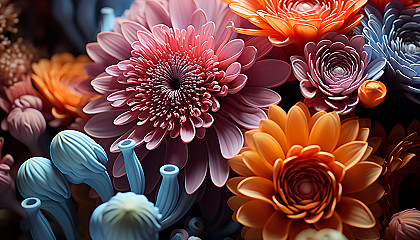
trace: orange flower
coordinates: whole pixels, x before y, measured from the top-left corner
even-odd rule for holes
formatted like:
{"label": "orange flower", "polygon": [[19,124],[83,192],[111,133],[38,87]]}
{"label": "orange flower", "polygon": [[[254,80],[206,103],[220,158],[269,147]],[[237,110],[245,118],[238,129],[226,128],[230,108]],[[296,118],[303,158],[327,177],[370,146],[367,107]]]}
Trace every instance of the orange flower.
{"label": "orange flower", "polygon": [[387,93],[387,91],[386,87],[382,82],[378,81],[368,80],[369,81],[365,81],[359,88],[358,91],[358,95],[362,105],[367,108],[371,108],[377,106],[383,102]]}
{"label": "orange flower", "polygon": [[33,71],[32,78],[36,87],[42,94],[52,105],[51,111],[55,119],[59,120],[62,123],[67,122],[78,116],[84,116],[81,110],[82,106],[88,102],[88,99],[92,97],[92,95],[82,93],[77,87],[77,85],[88,77],[84,72],[83,68],[86,63],[90,62],[90,59],[86,56],[79,56],[75,58],[70,53],[65,53],[61,54],[55,54],[50,60],[46,59],[42,59],[37,63],[32,64]]}
{"label": "orange flower", "polygon": [[315,228],[319,229],[330,228],[342,232],[350,239],[376,236],[379,239],[379,233],[375,226],[376,219],[367,205],[373,204],[382,197],[384,190],[376,181],[383,168],[369,159],[372,149],[366,141],[369,134],[368,121],[356,119],[347,119],[342,122],[336,112],[327,113],[322,111],[311,116],[306,106],[299,102],[286,113],[279,106],[270,106],[267,119],[261,120],[259,129],[247,131],[245,137],[248,147],[244,147],[239,155],[229,160],[232,169],[242,176],[233,178],[228,181],[227,186],[236,195],[227,202],[234,211],[233,218],[245,226],[243,232],[244,239],[294,239],[298,233],[307,228]]}
{"label": "orange flower", "polygon": [[261,29],[252,29],[234,28],[237,32],[249,35],[267,36],[271,43],[276,46],[282,47],[292,43],[303,49],[304,44],[311,41],[316,42],[326,33],[335,31],[341,33],[346,33],[359,23],[364,16],[360,14],[356,14],[368,0],[313,0],[309,1],[297,0],[269,0],[265,1],[243,0],[221,0],[230,5],[230,9],[238,15],[247,19]]}

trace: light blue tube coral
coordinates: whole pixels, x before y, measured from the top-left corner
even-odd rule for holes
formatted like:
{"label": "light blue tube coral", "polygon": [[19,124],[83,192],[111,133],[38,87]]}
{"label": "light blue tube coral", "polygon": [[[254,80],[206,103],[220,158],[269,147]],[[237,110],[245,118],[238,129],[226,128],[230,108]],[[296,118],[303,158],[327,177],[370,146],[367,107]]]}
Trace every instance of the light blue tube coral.
{"label": "light blue tube coral", "polygon": [[158,209],[142,195],[138,195],[129,191],[128,193],[118,193],[107,202],[97,207],[91,217],[90,226],[90,232],[93,240],[109,240],[114,239],[135,240],[157,240],[159,236],[159,232],[161,228],[160,222],[161,216]]}
{"label": "light blue tube coral", "polygon": [[122,153],[123,154],[126,171],[128,180],[130,185],[131,191],[137,194],[144,194],[145,188],[145,179],[144,172],[140,163],[134,151],[134,147],[136,143],[133,139],[126,139],[119,142],[118,146]]}
{"label": "light blue tube coral", "polygon": [[162,180],[160,188],[157,196],[156,207],[158,207],[161,214],[164,219],[170,215],[176,206],[179,196],[179,185],[178,181],[177,176],[179,172],[179,168],[174,165],[168,164],[160,167],[160,172],[162,176]]}
{"label": "light blue tube coral", "polygon": [[55,221],[59,224],[68,240],[73,240],[78,239],[76,235],[77,231],[72,214],[68,206],[68,200],[71,195],[70,189],[63,175],[55,168],[50,160],[42,157],[33,157],[24,162],[19,168],[17,176],[17,188],[24,198],[34,197],[38,198],[42,203],[41,208],[49,212],[53,217]]}
{"label": "light blue tube coral", "polygon": [[99,195],[103,202],[108,201],[114,194],[113,187],[109,176],[106,170],[105,166],[107,162],[107,157],[103,148],[92,139],[83,133],[73,130],[64,130],[56,135],[51,142],[50,151],[53,164],[63,173],[67,180],[76,184],[85,183],[91,186]]}
{"label": "light blue tube coral", "polygon": [[24,200],[21,204],[28,218],[29,225],[31,234],[33,240],[56,240],[55,236],[47,220],[40,210],[41,206],[41,201],[37,198],[32,197]]}

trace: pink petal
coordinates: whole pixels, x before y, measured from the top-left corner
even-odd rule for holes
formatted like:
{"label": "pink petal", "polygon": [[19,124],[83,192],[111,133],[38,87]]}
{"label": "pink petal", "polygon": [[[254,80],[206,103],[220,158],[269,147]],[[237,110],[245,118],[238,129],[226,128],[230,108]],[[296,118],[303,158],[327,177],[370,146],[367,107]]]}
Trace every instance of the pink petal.
{"label": "pink petal", "polygon": [[273,49],[273,45],[270,43],[266,37],[254,36],[256,37],[251,37],[250,39],[246,40],[245,45],[248,46],[253,46],[257,49],[257,53],[256,60],[262,59],[265,55],[266,55]]}
{"label": "pink petal", "polygon": [[127,21],[129,20],[122,22],[121,27],[122,33],[126,40],[131,44],[136,41],[138,40],[137,33],[137,31],[141,30],[142,31],[149,31],[145,27],[133,21]]}
{"label": "pink petal", "polygon": [[138,119],[138,113],[130,110],[127,111],[121,114],[114,119],[114,124],[117,125],[124,125],[133,121],[137,119]]}
{"label": "pink petal", "polygon": [[97,114],[90,119],[89,119],[84,128],[86,132],[90,135],[94,137],[103,138],[107,138],[119,136],[128,130],[132,127],[132,125],[118,126],[113,124],[114,119],[123,112],[126,110],[124,108],[123,110],[111,111],[106,112]]}
{"label": "pink petal", "polygon": [[214,124],[214,128],[216,132],[219,142],[222,156],[227,159],[230,159],[238,154],[243,145],[243,136],[241,130],[231,121],[226,117],[219,113],[215,114],[214,115],[215,120]]}
{"label": "pink petal", "polygon": [[218,82],[221,84],[228,84],[232,81],[239,75],[241,71],[241,67],[240,63],[236,62],[234,62],[229,66],[225,72],[225,75],[223,79]]}
{"label": "pink petal", "polygon": [[116,91],[124,88],[123,85],[117,82],[117,78],[113,76],[106,74],[105,76],[96,78],[93,80],[91,82],[92,87],[97,91],[104,94],[105,93],[115,92]]}
{"label": "pink petal", "polygon": [[194,193],[202,184],[206,175],[208,164],[207,154],[207,150],[205,144],[202,140],[197,140],[190,143],[188,147],[189,153],[188,151],[189,158],[188,156],[188,161],[185,168],[185,188],[187,193],[190,194]]}
{"label": "pink petal", "polygon": [[193,125],[193,124],[190,119],[187,119],[187,121],[185,123],[181,124],[180,134],[181,138],[184,143],[188,143],[190,142],[194,139],[195,133],[195,128]]}
{"label": "pink petal", "polygon": [[[168,130],[167,129],[163,129],[158,127],[159,128],[155,128],[154,131],[152,139],[148,140],[146,140],[147,134],[145,137],[146,143],[147,141],[146,147],[148,150],[152,150],[158,147],[166,136],[168,132]],[[151,134],[152,134],[152,132],[148,133]]]}
{"label": "pink petal", "polygon": [[194,12],[197,8],[193,0],[169,0],[169,11],[173,28],[184,29],[186,29],[188,25],[190,22],[190,18]]}
{"label": "pink petal", "polygon": [[229,173],[229,164],[227,160],[223,158],[220,152],[220,148],[218,142],[217,135],[211,127],[207,132],[205,141],[207,146],[209,162],[210,174],[212,181],[217,187],[222,187],[226,183]]}
{"label": "pink petal", "polygon": [[110,102],[106,100],[107,96],[105,95],[104,95],[99,98],[94,100],[95,101],[90,102],[83,108],[83,112],[87,113],[88,114],[94,114],[111,111],[116,110],[116,108],[112,107]]}
{"label": "pink petal", "polygon": [[119,60],[128,59],[131,55],[131,49],[132,49],[130,45],[122,35],[114,32],[102,32],[97,35],[97,40],[102,49],[110,55]]}
{"label": "pink petal", "polygon": [[302,95],[306,98],[314,98],[317,93],[318,92],[316,88],[314,87],[310,81],[306,80],[302,80],[300,83],[300,88]]}
{"label": "pink petal", "polygon": [[248,77],[248,82],[247,86],[260,87],[267,87],[272,88],[277,87],[281,85],[288,79],[291,72],[291,68],[289,64],[280,60],[269,59],[265,60],[258,61],[245,73]]}
{"label": "pink petal", "polygon": [[246,46],[243,50],[243,52],[237,61],[241,64],[242,67],[241,72],[245,72],[246,71],[255,63],[257,55],[257,49],[253,46]]}
{"label": "pink petal", "polygon": [[199,32],[202,26],[207,23],[207,19],[206,14],[202,9],[197,9],[193,14],[191,17],[190,24],[191,25],[195,28],[196,32],[196,34],[199,34]]}
{"label": "pink petal", "polygon": [[104,51],[99,44],[95,42],[96,43],[88,43],[86,46],[86,51],[89,56],[94,62],[99,63],[103,65],[108,66],[114,64],[118,62],[118,59],[115,58]]}
{"label": "pink petal", "polygon": [[239,100],[247,105],[250,105],[254,107],[267,107],[271,105],[278,104],[281,100],[281,99],[280,95],[276,92],[272,90],[266,88],[258,87],[253,87],[251,88],[245,87],[239,94],[235,95]]}
{"label": "pink petal", "polygon": [[233,80],[233,81],[228,84],[228,94],[235,94],[242,90],[245,86],[247,82],[248,77],[246,75],[242,74],[240,74],[240,75]]}
{"label": "pink petal", "polygon": [[218,69],[225,69],[231,64],[239,58],[243,51],[245,45],[243,40],[241,39],[235,39],[231,41],[230,41],[221,49],[219,53],[215,53],[218,57],[219,63],[218,67],[220,68]]}
{"label": "pink petal", "polygon": [[111,144],[110,150],[111,152],[115,152],[119,151],[118,144],[121,141],[125,139],[132,139],[136,142],[135,147],[137,147],[141,145],[145,142],[144,137],[148,134],[154,129],[153,125],[150,121],[146,121],[143,125],[129,124],[127,124],[134,127],[127,131],[123,134],[116,140]]}
{"label": "pink petal", "polygon": [[160,24],[164,24],[168,26],[171,24],[169,14],[167,10],[162,7],[162,5],[157,2],[153,1],[146,1],[145,12],[147,23],[149,27],[150,30],[154,26]]}
{"label": "pink petal", "polygon": [[303,57],[299,56],[292,56],[291,59],[291,61],[293,69],[294,74],[299,81],[307,80],[308,78],[309,67],[308,66]]}
{"label": "pink petal", "polygon": [[221,108],[222,112],[223,112],[238,124],[247,129],[259,128],[259,123],[261,119],[266,119],[267,115],[261,109],[249,106],[243,105],[240,101],[233,97],[226,97]]}
{"label": "pink petal", "polygon": [[167,137],[166,140],[166,145],[165,164],[172,164],[177,165],[179,169],[183,169],[184,168],[188,158],[188,145],[182,142],[180,138],[175,138]]}
{"label": "pink petal", "polygon": [[91,63],[86,63],[84,66],[84,71],[87,75],[91,77],[95,77],[101,73],[104,72],[105,66],[99,63],[93,62],[89,62]]}
{"label": "pink petal", "polygon": [[216,23],[217,18],[216,18],[218,13],[220,13],[216,10],[220,9],[217,7],[219,6],[221,2],[217,0],[195,0],[198,10],[199,9],[205,10],[202,12],[205,12],[207,16],[208,21],[212,21]]}

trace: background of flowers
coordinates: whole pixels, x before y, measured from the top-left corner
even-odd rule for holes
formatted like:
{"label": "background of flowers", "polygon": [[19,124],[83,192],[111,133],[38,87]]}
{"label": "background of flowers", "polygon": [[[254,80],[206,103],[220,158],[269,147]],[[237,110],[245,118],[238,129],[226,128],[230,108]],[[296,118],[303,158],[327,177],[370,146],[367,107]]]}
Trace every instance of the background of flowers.
{"label": "background of flowers", "polygon": [[[38,76],[49,67],[41,64],[40,58],[44,57],[58,64],[58,68],[62,68],[65,63],[75,62],[75,69],[78,61],[83,64],[86,60],[80,59],[74,60],[69,55],[51,57],[56,52],[70,52],[76,55],[83,53],[85,43],[95,40],[95,34],[98,28],[99,10],[103,6],[113,6],[117,16],[121,15],[124,9],[128,8],[129,2],[124,5],[113,5],[112,1],[97,2],[95,7],[89,13],[94,12],[97,17],[91,21],[84,19],[80,20],[84,15],[74,15],[66,16],[60,13],[59,3],[63,3],[67,1],[18,1],[12,3],[20,9],[19,33],[15,33],[14,28],[8,28],[2,36],[3,41],[2,45],[10,51],[3,50],[1,59],[2,67],[2,84],[10,87],[10,73],[14,76],[13,81],[25,85],[29,95],[36,96],[19,100],[24,109],[29,109],[39,120],[38,124],[39,129],[46,128],[48,132],[41,135],[41,139],[47,135],[54,136],[58,131],[68,127],[81,130],[85,124],[84,120],[79,119],[72,123],[74,116],[78,114],[83,115],[80,108],[73,104],[74,108],[70,110],[54,103],[62,102],[62,99],[48,98],[47,88],[33,77],[34,85],[42,95],[35,94],[26,80],[20,80],[21,76],[28,74],[32,71]],[[376,107],[367,109],[357,105],[353,114],[361,118],[370,118],[377,133],[381,138],[386,138],[386,135],[375,127],[376,122],[380,122],[389,135],[398,122],[402,124],[402,129],[406,129],[413,120],[419,118],[418,104],[406,98],[395,98],[389,88],[389,93],[383,103]],[[19,165],[30,156],[20,149],[25,147],[17,139],[24,143],[35,154],[37,154],[50,144],[41,141],[40,148],[30,145],[34,140],[24,141],[29,136],[38,139],[36,128],[31,129],[25,134],[21,131],[14,133],[9,127],[9,131],[2,131],[2,136],[6,139],[3,149],[3,154],[9,153],[15,158],[15,163],[11,168],[11,176],[15,177]],[[299,82],[295,80],[283,84],[275,89],[281,96],[280,106],[286,110],[302,99]],[[302,54],[304,43],[300,43],[298,49],[286,49],[286,53],[281,51],[274,50],[265,58],[277,58],[289,62],[289,56]],[[401,209],[416,207],[420,203],[418,194],[411,203],[407,196],[412,196],[411,190],[399,192]],[[99,96],[86,94],[78,97],[85,103]],[[126,189],[127,183],[123,181],[114,181],[115,187],[119,189]],[[7,221],[12,217],[16,219],[13,226],[17,226],[18,216],[10,212],[5,212]],[[12,68],[10,62],[16,60],[22,67],[17,70]],[[84,21],[92,23],[90,30],[85,29],[90,25],[84,26],[80,23]],[[74,6],[75,13],[84,3],[83,1]],[[199,204],[194,209],[196,215],[201,215]],[[85,78],[79,67],[75,74],[80,74],[79,78]],[[1,118],[5,119],[9,110],[1,112]],[[3,1],[1,7],[12,5],[7,1]],[[409,188],[416,185],[406,183],[405,187]],[[306,41],[303,37],[295,36],[300,41]],[[406,6],[412,6],[412,2],[405,2]],[[257,40],[244,37],[245,41]],[[68,87],[68,83],[63,81],[64,88]],[[382,8],[386,5],[381,1],[379,4]],[[387,81],[386,74],[380,80]],[[21,56],[25,56],[23,61],[19,62]],[[418,183],[418,177],[411,180]],[[17,38],[22,36],[25,43]],[[31,67],[30,62],[38,63]],[[263,42],[265,38],[260,38],[259,42]],[[24,137],[19,138],[18,134],[22,134]],[[394,8],[402,8],[398,4]],[[7,38],[13,43],[8,44]],[[182,222],[177,227],[182,228]],[[356,8],[355,13],[362,7]],[[406,134],[399,134],[400,138]],[[38,129],[39,135],[43,132]],[[29,46],[31,42],[35,47]],[[69,111],[73,114],[66,115]],[[400,62],[402,66],[406,62]],[[356,34],[358,29],[353,30]],[[372,129],[372,134],[376,133]]]}

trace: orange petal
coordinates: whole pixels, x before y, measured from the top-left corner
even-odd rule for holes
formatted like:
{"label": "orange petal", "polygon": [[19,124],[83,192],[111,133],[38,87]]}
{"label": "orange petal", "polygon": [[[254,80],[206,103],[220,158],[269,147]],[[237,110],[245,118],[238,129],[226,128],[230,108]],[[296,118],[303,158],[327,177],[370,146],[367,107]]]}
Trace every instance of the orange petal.
{"label": "orange petal", "polygon": [[309,145],[301,150],[299,156],[302,158],[310,158],[319,153],[321,149],[319,145]]}
{"label": "orange petal", "polygon": [[253,151],[247,151],[242,154],[244,163],[255,175],[260,176],[266,178],[270,180],[273,179],[273,165],[270,165],[267,161],[262,158],[261,158],[259,154]]}
{"label": "orange petal", "polygon": [[287,117],[287,119],[285,129],[288,145],[290,147],[294,145],[298,145],[305,146],[307,145],[309,132],[308,120],[306,117],[305,113],[302,109],[297,106],[293,106],[289,111]]}
{"label": "orange petal", "polygon": [[295,34],[296,37],[299,38],[304,39],[308,41],[313,41],[317,39],[318,29],[314,26],[310,24],[302,23],[301,23],[293,26]]}
{"label": "orange petal", "polygon": [[236,177],[229,179],[226,184],[227,188],[233,193],[236,195],[240,196],[244,196],[240,193],[239,193],[237,188],[240,182],[246,178],[244,177]]}
{"label": "orange petal", "polygon": [[268,40],[269,40],[271,44],[277,47],[284,47],[292,43],[291,39],[288,36],[287,38],[281,35],[277,34],[272,34],[268,36]]}
{"label": "orange petal", "polygon": [[276,211],[270,217],[267,221],[263,229],[263,239],[268,240],[283,240],[287,239],[290,227],[293,221],[293,220],[286,217],[282,212]]}
{"label": "orange petal", "polygon": [[362,190],[366,188],[372,184],[380,175],[382,170],[381,166],[375,163],[369,161],[365,161],[357,164],[349,169],[346,170],[346,173],[341,183],[343,187],[343,192],[344,194],[357,192]]}
{"label": "orange petal", "polygon": [[228,160],[229,162],[229,164],[233,171],[234,171],[240,175],[244,176],[246,177],[255,175],[244,163],[242,159],[242,154],[240,154]]}
{"label": "orange petal", "polygon": [[372,153],[373,152],[373,148],[370,146],[368,146],[366,151],[362,158],[361,157],[361,161],[363,161],[369,158],[369,157]]}
{"label": "orange petal", "polygon": [[343,226],[341,218],[335,211],[333,215],[331,218],[326,219],[322,219],[313,225],[319,230],[324,229],[326,228],[333,229],[334,229],[340,232],[342,232]]}
{"label": "orange petal", "polygon": [[372,240],[381,238],[380,237],[380,235],[376,227],[371,228],[367,229],[362,228],[358,228],[350,226],[349,227],[349,228],[357,239]]}
{"label": "orange petal", "polygon": [[365,204],[358,200],[348,197],[342,196],[341,200],[336,207],[336,211],[339,215],[344,223],[353,226],[361,228],[371,228],[375,226],[376,222],[374,217],[369,209]]}
{"label": "orange petal", "polygon": [[361,191],[349,194],[347,194],[348,197],[355,198],[359,200],[360,200],[366,204],[370,204],[378,201],[384,195],[385,191],[381,184],[375,182],[365,189]]}
{"label": "orange petal", "polygon": [[249,228],[244,234],[243,238],[247,240],[261,240],[263,238],[262,235],[262,228]]}
{"label": "orange petal", "polygon": [[309,215],[304,218],[304,221],[309,224],[313,224],[318,222],[324,214],[325,213],[321,211],[321,212],[317,214],[313,214]]}
{"label": "orange petal", "polygon": [[287,141],[286,136],[284,132],[280,126],[275,122],[273,120],[267,119],[262,119],[260,122],[259,127],[261,131],[269,134],[275,138],[280,145],[283,151],[283,152],[287,152],[288,147],[287,146]]}
{"label": "orange petal", "polygon": [[310,118],[309,125],[309,131],[312,131],[312,129],[317,120],[324,115],[327,114],[325,111],[320,111],[316,113]]}
{"label": "orange petal", "polygon": [[367,141],[367,140],[369,136],[369,132],[370,132],[369,128],[360,128],[358,135],[359,136],[355,139],[358,141]]}
{"label": "orange petal", "polygon": [[339,142],[338,140],[337,146],[340,146],[348,142],[354,141],[357,138],[359,130],[359,121],[357,120],[351,120],[342,124],[341,128]]}
{"label": "orange petal", "polygon": [[274,209],[272,205],[260,200],[251,200],[243,205],[238,209],[236,217],[237,217],[238,222],[248,227],[255,228],[262,228],[265,224],[267,220],[271,215],[274,211]]}
{"label": "orange petal", "polygon": [[268,114],[268,119],[272,120],[278,124],[282,129],[284,132],[286,123],[287,116],[286,112],[280,107],[276,105],[272,105],[269,107]]}
{"label": "orange petal", "polygon": [[340,136],[340,120],[333,116],[335,112],[329,113],[322,116],[317,120],[313,127],[309,136],[308,144],[315,144],[320,146],[323,151],[331,152],[334,150]]}
{"label": "orange petal", "polygon": [[300,108],[304,113],[306,117],[306,118],[308,121],[308,123],[311,118],[311,115],[309,110],[307,106],[302,102],[298,102],[294,105]]}
{"label": "orange petal", "polygon": [[256,150],[256,149],[253,137],[255,133],[257,133],[262,132],[256,129],[253,130],[250,130],[245,132],[245,140],[247,144],[251,149]]}
{"label": "orange petal", "polygon": [[352,167],[360,161],[364,154],[366,150],[368,145],[367,142],[359,141],[354,141],[345,144],[336,149],[333,153],[337,161],[341,162],[345,165],[346,169],[348,169]]}
{"label": "orange petal", "polygon": [[260,177],[249,177],[240,182],[237,188],[240,193],[248,197],[263,200],[269,203],[272,203],[272,197],[275,193],[274,189],[273,182],[267,179]]}
{"label": "orange petal", "polygon": [[250,201],[250,199],[245,198],[237,196],[233,196],[229,198],[227,202],[228,206],[234,211],[237,211],[242,205]]}
{"label": "orange petal", "polygon": [[269,15],[268,14],[264,15],[264,18],[267,22],[272,27],[282,35],[285,36],[289,36],[293,34],[291,25],[288,22],[281,18],[273,15]]}
{"label": "orange petal", "polygon": [[293,147],[292,145],[287,153],[286,157],[288,158],[292,156],[298,156],[302,150],[304,148],[300,145],[293,145]]}
{"label": "orange petal", "polygon": [[272,165],[274,165],[274,162],[279,158],[284,159],[285,157],[284,153],[281,147],[277,141],[270,135],[266,133],[255,133],[253,137],[256,150],[261,157],[262,157],[268,162]]}

